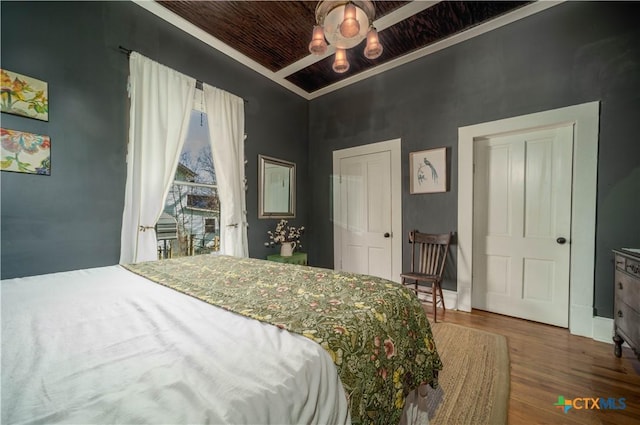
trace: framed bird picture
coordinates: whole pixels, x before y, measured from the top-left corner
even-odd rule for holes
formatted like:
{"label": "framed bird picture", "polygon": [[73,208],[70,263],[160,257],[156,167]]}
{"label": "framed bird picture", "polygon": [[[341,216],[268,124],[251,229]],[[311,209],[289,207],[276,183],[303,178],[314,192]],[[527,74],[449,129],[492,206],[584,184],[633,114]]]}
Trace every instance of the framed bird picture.
{"label": "framed bird picture", "polygon": [[410,193],[415,194],[430,193],[447,192],[447,186],[446,153],[446,147],[415,152],[411,152],[409,156],[410,180]]}

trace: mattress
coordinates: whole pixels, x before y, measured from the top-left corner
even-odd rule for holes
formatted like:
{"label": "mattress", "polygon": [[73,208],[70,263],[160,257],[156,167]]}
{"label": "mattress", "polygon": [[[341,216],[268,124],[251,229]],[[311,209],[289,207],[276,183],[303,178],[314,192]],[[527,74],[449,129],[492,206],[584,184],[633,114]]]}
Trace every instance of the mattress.
{"label": "mattress", "polygon": [[[349,424],[351,420],[346,396],[332,359],[324,349],[308,338],[227,311],[152,282],[119,266],[106,267],[1,281],[2,357],[2,423],[21,424],[82,423],[87,424],[120,423],[177,424]],[[402,423],[425,423],[427,419],[416,392],[408,398]]]}

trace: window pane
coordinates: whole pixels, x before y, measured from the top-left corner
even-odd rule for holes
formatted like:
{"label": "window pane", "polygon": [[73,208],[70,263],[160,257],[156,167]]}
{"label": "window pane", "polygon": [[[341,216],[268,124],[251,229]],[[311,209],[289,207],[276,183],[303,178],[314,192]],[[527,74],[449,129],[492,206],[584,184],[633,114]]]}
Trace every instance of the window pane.
{"label": "window pane", "polygon": [[211,218],[209,219],[205,219],[205,233],[215,233],[218,226],[217,224],[217,220],[215,218]]}
{"label": "window pane", "polygon": [[194,110],[191,112],[189,128],[186,140],[180,158],[176,174],[175,180],[200,183],[212,184],[216,184],[216,180],[209,138],[209,131],[206,114]]}
{"label": "window pane", "polygon": [[198,209],[204,211],[219,211],[219,201],[217,196],[206,195],[202,195],[189,194],[187,197],[187,206],[193,209]]}
{"label": "window pane", "polygon": [[[190,127],[175,175],[175,180],[168,194],[162,220],[163,232],[158,232],[158,246],[159,258],[164,258],[203,254],[218,251],[220,244],[220,231],[219,227],[220,205],[216,184],[215,173],[209,140],[206,115],[194,110],[191,115]],[[171,233],[172,222],[177,231]]]}

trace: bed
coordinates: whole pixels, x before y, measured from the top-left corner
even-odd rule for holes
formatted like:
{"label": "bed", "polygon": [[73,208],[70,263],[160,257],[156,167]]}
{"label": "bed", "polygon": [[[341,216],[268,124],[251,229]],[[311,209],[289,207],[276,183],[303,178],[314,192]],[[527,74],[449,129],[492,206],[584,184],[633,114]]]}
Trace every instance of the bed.
{"label": "bed", "polygon": [[120,266],[113,266],[8,280],[1,282],[2,324],[2,424],[72,423],[349,424],[426,423],[424,401],[419,395],[426,385],[437,386],[437,373],[441,366],[426,317],[416,298],[400,285],[378,278],[260,260],[209,255]]}

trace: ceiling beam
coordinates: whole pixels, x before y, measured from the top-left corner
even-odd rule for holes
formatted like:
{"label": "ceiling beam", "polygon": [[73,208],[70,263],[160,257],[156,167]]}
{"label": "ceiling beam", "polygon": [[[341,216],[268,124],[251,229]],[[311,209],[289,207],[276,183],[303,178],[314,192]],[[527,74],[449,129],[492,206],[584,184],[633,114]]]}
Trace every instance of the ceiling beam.
{"label": "ceiling beam", "polygon": [[[329,46],[327,53],[322,56],[310,55],[276,73],[230,47],[218,39],[152,0],[131,0],[136,4],[228,56],[303,98],[311,100],[349,85],[381,73],[482,34],[542,11],[562,3],[567,0],[540,0],[520,8],[473,28],[405,55],[349,77],[310,93],[285,79],[287,76],[332,54],[335,49]],[[376,28],[381,31],[409,17],[438,3],[438,1],[416,0],[374,21]]]}
{"label": "ceiling beam", "polygon": [[[435,1],[412,1],[404,6],[400,7],[388,14],[381,17],[373,22],[373,26],[380,32],[440,2],[440,0]],[[311,54],[285,67],[274,73],[275,77],[284,78],[328,57],[335,53],[335,47],[328,44],[327,51],[321,55],[315,55]],[[312,27],[308,32],[311,34]]]}
{"label": "ceiling beam", "polygon": [[348,77],[330,85],[324,87],[307,95],[306,99],[311,100],[349,85],[394,68],[467,40],[529,16],[565,2],[567,0],[539,0],[493,19],[462,32],[424,47],[406,55],[402,56]]}

